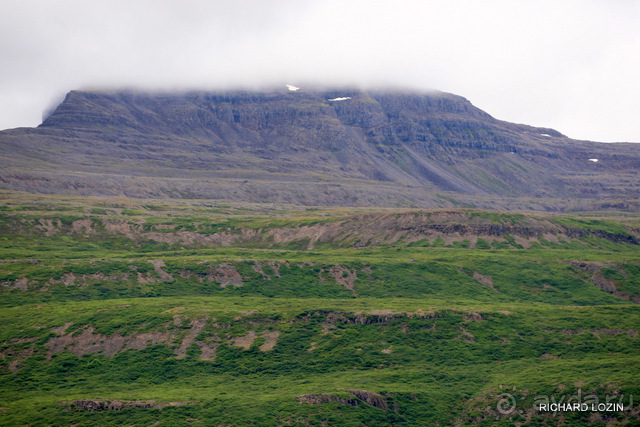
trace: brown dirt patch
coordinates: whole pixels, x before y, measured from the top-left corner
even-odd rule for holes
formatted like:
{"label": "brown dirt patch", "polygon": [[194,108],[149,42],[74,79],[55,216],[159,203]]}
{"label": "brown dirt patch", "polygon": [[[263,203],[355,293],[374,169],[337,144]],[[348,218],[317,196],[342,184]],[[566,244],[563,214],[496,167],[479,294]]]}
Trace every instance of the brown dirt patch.
{"label": "brown dirt patch", "polygon": [[391,310],[372,310],[368,313],[375,316],[381,316],[392,317],[395,313]]}
{"label": "brown dirt patch", "polygon": [[59,327],[53,327],[51,328],[53,332],[59,335],[64,335],[64,334],[69,327],[74,323],[70,321],[68,322],[67,322],[63,325]]}
{"label": "brown dirt patch", "polygon": [[484,319],[483,317],[480,313],[476,312],[470,312],[463,314],[463,320],[466,322],[472,321],[476,322],[485,320]]}
{"label": "brown dirt patch", "polygon": [[133,240],[137,239],[140,235],[139,231],[134,231],[132,225],[124,221],[103,221],[103,224],[108,232],[114,234],[121,234],[125,235],[129,239]]}
{"label": "brown dirt patch", "polygon": [[356,390],[353,389],[345,391],[352,394],[364,402],[370,405],[384,410],[388,410],[388,405],[385,397],[377,393],[369,391],[363,390]]}
{"label": "brown dirt patch", "polygon": [[200,356],[200,360],[209,361],[215,361],[216,355],[217,350],[220,344],[218,343],[202,343],[198,342],[197,344],[200,348],[201,352]]}
{"label": "brown dirt patch", "polygon": [[591,282],[597,287],[609,293],[615,294],[617,293],[617,289],[613,280],[606,279],[600,269],[596,270],[591,278]]}
{"label": "brown dirt patch", "polygon": [[279,270],[280,270],[281,265],[285,265],[286,267],[290,267],[289,266],[288,262],[283,262],[271,261],[273,262],[268,262],[267,265],[273,270],[276,277],[279,278],[281,277]]}
{"label": "brown dirt patch", "polygon": [[477,281],[490,288],[495,290],[494,283],[493,285],[492,277],[489,275],[484,275],[476,271],[474,271],[472,277]]}
{"label": "brown dirt patch", "polygon": [[532,245],[530,240],[522,237],[518,235],[513,235],[515,243],[520,245],[524,247],[523,248],[527,249],[531,247]]}
{"label": "brown dirt patch", "polygon": [[164,311],[162,312],[163,314],[166,313],[172,314],[180,312],[186,309],[184,308],[186,307],[180,306],[179,307],[175,307]]}
{"label": "brown dirt patch", "polygon": [[[132,349],[143,349],[151,345],[162,344],[172,346],[176,337],[182,336],[181,345],[175,350],[177,359],[185,358],[187,349],[194,343],[196,338],[208,322],[209,318],[191,319],[191,329],[182,337],[183,333],[168,331],[153,331],[123,336],[117,333],[110,336],[95,333],[94,327],[87,327],[79,334],[70,333],[63,335],[71,324],[71,322],[52,330],[62,336],[51,338],[46,344],[49,348],[47,360],[51,360],[52,355],[66,350],[78,356],[95,353],[101,353],[111,357],[120,352]],[[213,357],[218,344],[207,345],[208,349],[203,350],[206,358]],[[173,311],[181,310],[181,307],[175,307]]]}
{"label": "brown dirt patch", "polygon": [[296,396],[297,400],[302,404],[317,405],[327,403],[331,403],[336,402],[344,405],[348,405],[356,407],[358,406],[358,400],[351,398],[342,398],[336,395],[332,394],[306,394],[304,395]]}
{"label": "brown dirt patch", "polygon": [[334,278],[337,283],[342,285],[353,293],[354,296],[358,296],[355,290],[355,280],[357,280],[357,273],[355,269],[351,270],[340,265],[336,265],[329,268],[329,272]]}
{"label": "brown dirt patch", "polygon": [[181,359],[185,357],[187,349],[193,344],[197,336],[207,324],[209,318],[204,318],[200,319],[193,319],[191,322],[191,328],[185,337],[184,337],[180,346],[176,351],[176,359]]}
{"label": "brown dirt patch", "polygon": [[239,287],[244,285],[243,279],[237,270],[235,266],[229,263],[222,263],[210,269],[209,273],[206,277],[207,280],[214,281],[218,282],[222,288],[224,288],[230,285]]}
{"label": "brown dirt patch", "polygon": [[170,333],[158,331],[153,331],[155,332],[150,332],[133,335],[125,337],[125,342],[121,349],[123,351],[130,349],[136,349],[140,350],[145,348],[148,346],[163,343],[170,343],[174,337]]}
{"label": "brown dirt patch", "polygon": [[257,337],[256,331],[251,330],[245,336],[237,337],[231,339],[230,344],[234,346],[240,347],[244,350],[249,350],[252,345]]}
{"label": "brown dirt patch", "polygon": [[42,289],[46,289],[49,285],[62,284],[65,286],[73,286],[84,287],[98,280],[106,280],[110,281],[125,280],[129,279],[126,274],[122,274],[119,276],[108,276],[101,272],[97,272],[89,275],[85,274],[77,276],[73,273],[66,273],[59,279],[49,279]]}
{"label": "brown dirt patch", "polygon": [[24,277],[15,281],[15,282],[13,286],[14,289],[19,289],[24,291],[28,290],[29,281],[28,280],[26,277]]}
{"label": "brown dirt patch", "polygon": [[92,399],[90,400],[81,400],[60,402],[59,404],[69,406],[64,410],[66,411],[70,410],[72,405],[79,410],[91,412],[108,410],[115,411],[131,408],[146,408],[161,409],[168,406],[182,406],[196,403],[194,402],[157,402],[153,400],[147,401],[108,400],[106,399]]}
{"label": "brown dirt patch", "polygon": [[[600,339],[600,335],[620,335],[625,334],[635,339],[638,335],[638,331],[631,329],[626,330],[620,329],[606,329],[602,329],[592,330],[579,329],[575,330],[561,330],[556,332],[569,336],[578,335],[585,333],[590,333],[596,337],[596,338]],[[553,332],[552,330],[547,332]]]}
{"label": "brown dirt patch", "polygon": [[559,357],[549,353],[543,353],[539,358],[543,360],[556,360],[561,358]]}
{"label": "brown dirt patch", "polygon": [[157,230],[175,230],[175,227],[177,227],[173,224],[156,224],[152,226],[154,227],[153,228]]}
{"label": "brown dirt patch", "polygon": [[57,280],[55,279],[51,279],[48,281],[52,284],[62,284],[66,286],[72,286],[76,284],[77,279],[74,273],[70,272],[63,274],[63,277]]}
{"label": "brown dirt patch", "polygon": [[261,274],[264,280],[271,280],[270,276],[265,273],[260,262],[256,260],[253,265],[253,270]]}
{"label": "brown dirt patch", "polygon": [[137,280],[139,284],[143,284],[154,283],[156,282],[156,278],[149,274],[143,275],[141,272],[137,272]]}
{"label": "brown dirt patch", "polygon": [[462,340],[466,342],[475,342],[475,336],[469,332],[466,328],[462,327],[460,327],[460,329],[462,333],[455,338],[453,339]]}
{"label": "brown dirt patch", "polygon": [[162,271],[162,267],[166,267],[166,265],[163,260],[148,260],[154,267],[154,269],[156,273],[160,277],[161,281],[172,281],[174,280],[173,276],[172,276],[163,270]]}
{"label": "brown dirt patch", "polygon": [[53,337],[46,344],[49,348],[47,360],[50,360],[53,354],[66,350],[78,356],[95,353],[102,353],[110,357],[112,357],[119,352],[129,349],[143,349],[150,345],[170,342],[173,336],[168,332],[153,332],[124,336],[117,334],[107,336],[100,334],[94,334],[94,327],[88,327],[83,330],[81,334],[74,334],[70,333],[59,337]]}
{"label": "brown dirt patch", "polygon": [[604,291],[610,293],[619,298],[632,301],[633,303],[640,304],[640,298],[631,296],[624,292],[618,290],[615,283],[612,279],[607,279],[602,272],[602,268],[608,267],[616,270],[626,278],[627,273],[615,263],[607,264],[595,262],[576,261],[566,262],[571,266],[585,272],[591,274],[591,283]]}
{"label": "brown dirt patch", "polygon": [[[27,348],[21,350],[17,350],[13,347],[9,347],[9,348],[0,353],[0,357],[4,358],[9,357],[13,358],[8,365],[9,370],[15,373],[18,371],[23,361],[30,357],[34,354],[35,349],[35,345],[32,345]],[[36,340],[36,338],[22,338],[9,341],[13,344],[19,344],[23,343],[32,342]]]}
{"label": "brown dirt patch", "polygon": [[265,331],[262,335],[265,341],[259,348],[263,352],[271,351],[276,346],[278,339],[280,335],[280,331]]}
{"label": "brown dirt patch", "polygon": [[589,330],[595,337],[600,338],[600,335],[620,335],[625,334],[631,337],[636,338],[638,335],[638,331],[631,329],[626,330],[620,329],[600,329],[596,330]]}
{"label": "brown dirt patch", "polygon": [[182,326],[182,316],[178,314],[175,314],[173,317],[173,323],[174,325],[179,327]]}
{"label": "brown dirt patch", "polygon": [[43,231],[44,231],[45,236],[51,236],[57,232],[60,225],[60,221],[56,221],[56,223],[54,226],[53,220],[46,218],[42,218],[38,220],[39,224],[35,226],[37,228]]}
{"label": "brown dirt patch", "polygon": [[77,220],[72,222],[72,229],[74,233],[77,233],[90,235],[94,233],[93,225],[91,219],[85,219],[81,220]]}

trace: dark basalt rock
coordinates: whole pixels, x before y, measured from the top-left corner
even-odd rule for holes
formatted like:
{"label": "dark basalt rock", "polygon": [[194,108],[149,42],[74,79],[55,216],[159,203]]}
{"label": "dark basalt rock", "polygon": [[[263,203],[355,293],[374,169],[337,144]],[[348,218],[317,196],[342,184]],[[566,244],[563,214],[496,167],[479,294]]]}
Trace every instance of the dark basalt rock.
{"label": "dark basalt rock", "polygon": [[[508,123],[495,119],[459,96],[438,92],[413,92],[397,90],[304,89],[294,92],[283,90],[168,93],[74,91],[35,129],[14,129],[0,132],[0,180],[6,188],[49,193],[54,192],[82,194],[120,194],[138,197],[202,197],[261,202],[282,202],[317,205],[394,205],[435,206],[433,192],[450,192],[462,202],[477,206],[472,197],[498,196],[516,198],[612,199],[607,206],[631,206],[626,201],[640,198],[640,151],[632,144],[605,144],[571,140],[555,130]],[[236,181],[252,184],[252,190],[241,189]],[[101,188],[100,182],[112,183]]]}

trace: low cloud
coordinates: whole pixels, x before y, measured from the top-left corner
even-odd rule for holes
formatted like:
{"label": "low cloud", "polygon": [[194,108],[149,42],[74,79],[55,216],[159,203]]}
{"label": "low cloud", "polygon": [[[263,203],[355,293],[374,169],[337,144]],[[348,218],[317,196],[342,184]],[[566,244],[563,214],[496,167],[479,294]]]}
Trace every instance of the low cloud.
{"label": "low cloud", "polygon": [[55,1],[7,0],[0,8],[0,49],[4,65],[0,69],[0,128],[37,125],[49,103],[69,90],[81,88],[130,87],[173,89],[213,89],[235,86],[284,85],[305,82],[367,86],[398,85],[447,91],[461,95],[499,119],[555,128],[572,137],[605,141],[640,140],[640,126],[629,118],[636,116],[640,85],[636,76],[640,73],[640,5],[636,2],[565,1],[414,1],[247,1],[156,1],[152,2],[59,0]]}

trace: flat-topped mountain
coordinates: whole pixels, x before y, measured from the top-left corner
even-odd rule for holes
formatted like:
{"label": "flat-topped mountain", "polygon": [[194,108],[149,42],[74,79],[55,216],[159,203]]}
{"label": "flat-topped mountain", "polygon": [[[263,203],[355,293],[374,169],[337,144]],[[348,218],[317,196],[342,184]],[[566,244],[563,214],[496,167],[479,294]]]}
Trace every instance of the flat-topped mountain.
{"label": "flat-topped mountain", "polygon": [[20,128],[0,132],[0,184],[6,188],[33,192],[148,197],[211,198],[256,202],[272,202],[314,205],[440,207],[458,205],[514,209],[637,209],[640,196],[640,149],[634,144],[607,144],[572,140],[554,130],[499,121],[461,97],[441,92],[413,92],[400,90],[304,89],[293,91],[284,88],[265,91],[236,91],[169,93],[149,93],[130,91],[72,91],[38,128]]}

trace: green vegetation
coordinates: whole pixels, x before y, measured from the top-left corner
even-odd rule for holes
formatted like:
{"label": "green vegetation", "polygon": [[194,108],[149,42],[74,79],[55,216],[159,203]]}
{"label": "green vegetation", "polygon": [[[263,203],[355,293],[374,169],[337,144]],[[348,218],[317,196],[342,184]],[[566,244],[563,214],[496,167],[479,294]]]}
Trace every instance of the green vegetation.
{"label": "green vegetation", "polygon": [[[631,219],[505,214],[472,210],[400,211],[301,209],[254,205],[219,205],[208,202],[171,202],[40,197],[6,193],[0,215],[0,425],[230,425],[505,425],[609,425],[638,425],[637,410],[562,413],[535,410],[541,399],[613,398],[628,406],[630,396],[640,396],[640,338],[640,257],[637,222]],[[498,405],[512,395],[515,409]]]}

